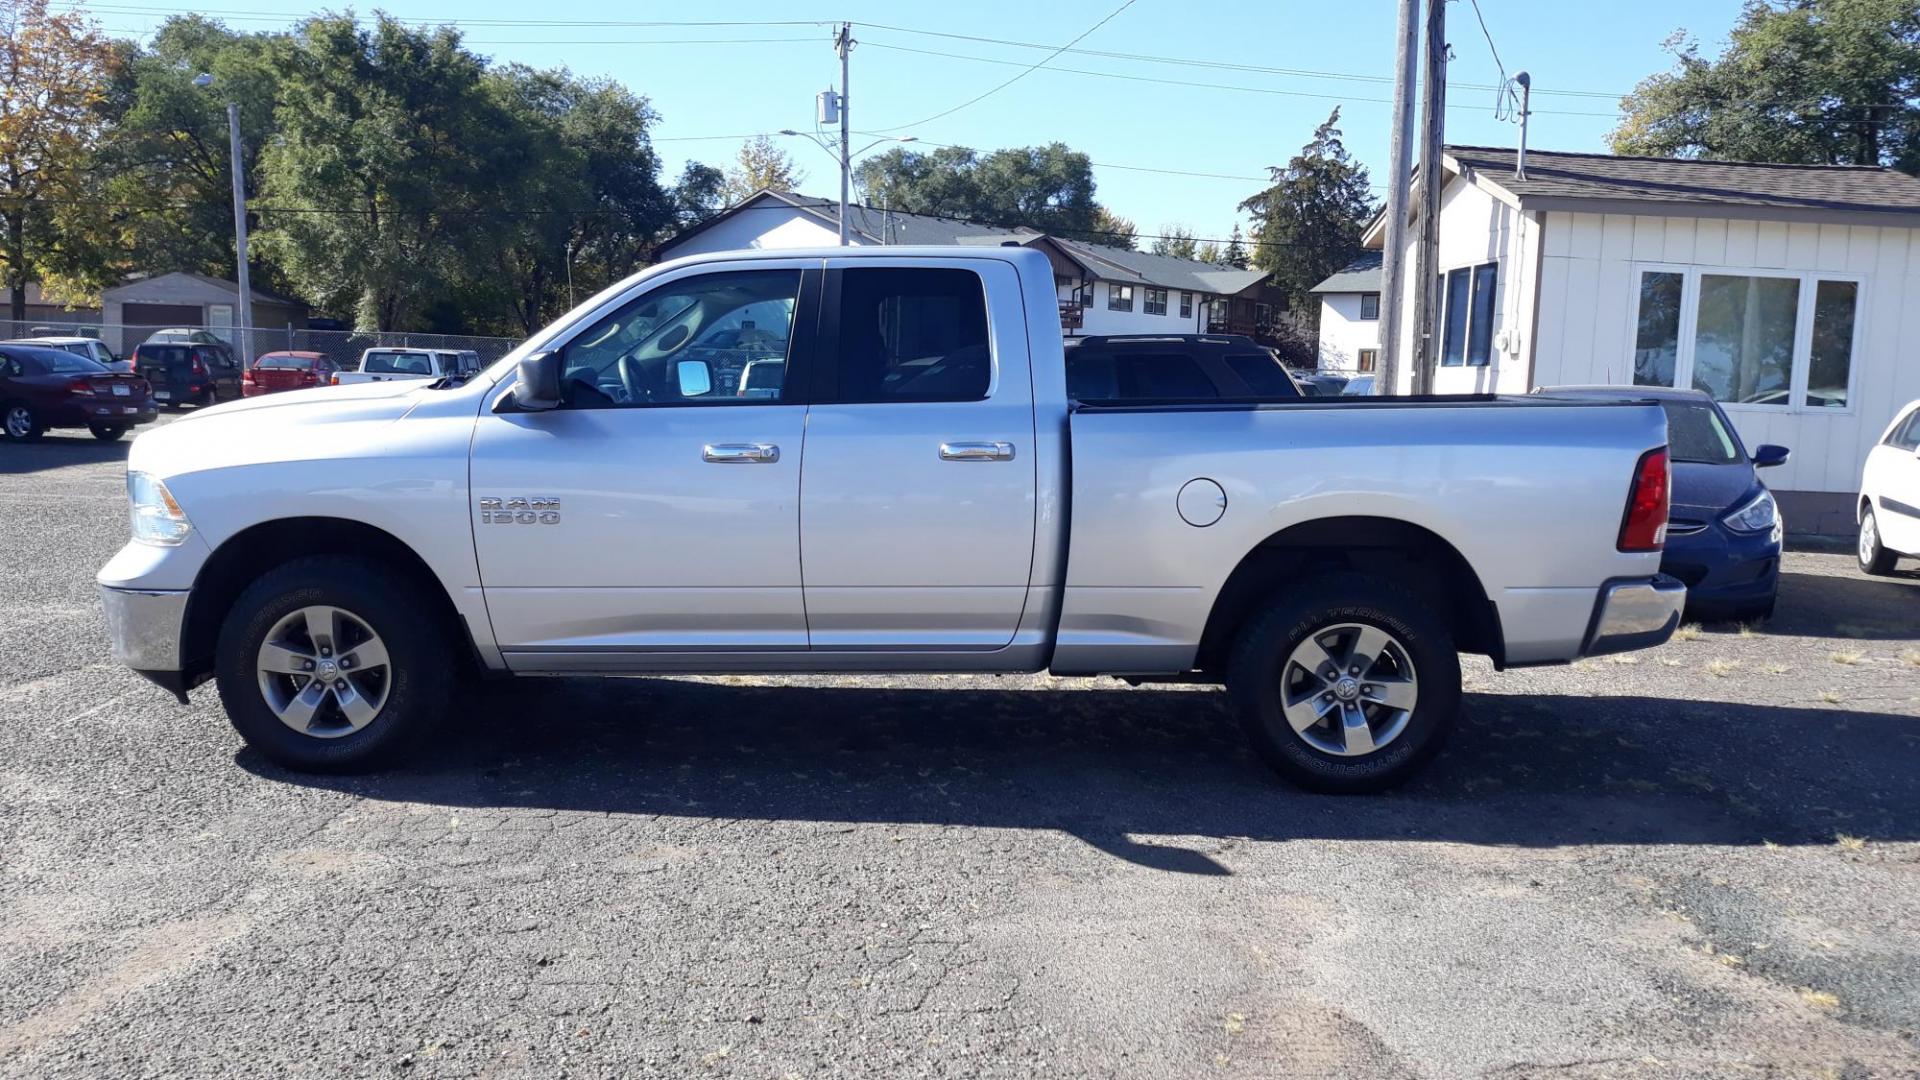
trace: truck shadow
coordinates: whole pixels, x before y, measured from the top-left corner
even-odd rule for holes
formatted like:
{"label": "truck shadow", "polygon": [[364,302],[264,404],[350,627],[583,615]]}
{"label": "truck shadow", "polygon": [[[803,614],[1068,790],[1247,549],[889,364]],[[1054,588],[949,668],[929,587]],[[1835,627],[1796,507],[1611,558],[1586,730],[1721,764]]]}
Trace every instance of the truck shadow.
{"label": "truck shadow", "polygon": [[[1886,578],[1869,577],[1858,572],[1837,575],[1787,571],[1782,573],[1775,617],[1762,625],[1769,633],[1875,640],[1909,640],[1916,637],[1916,626],[1920,624],[1920,571],[1901,570]],[[1715,629],[1731,629],[1729,623]]]}
{"label": "truck shadow", "polygon": [[17,475],[77,465],[87,465],[126,460],[133,435],[129,435],[116,442],[101,442],[84,429],[55,429],[47,432],[35,443],[0,443],[0,475]]}
{"label": "truck shadow", "polygon": [[1920,838],[1920,719],[1898,715],[1647,698],[1469,694],[1462,722],[1446,751],[1409,785],[1381,797],[1320,797],[1286,786],[1252,756],[1218,692],[1202,688],[1011,689],[750,685],[662,680],[525,680],[490,688],[452,720],[439,752],[397,771],[351,778],[290,774],[243,750],[240,765],[274,781],[335,789],[366,798],[458,806],[709,818],[1059,829],[1130,862],[1182,873],[1227,873],[1215,856],[1241,838],[1430,841],[1537,847],[1619,844],[1833,844],[1837,832],[1899,841]]}

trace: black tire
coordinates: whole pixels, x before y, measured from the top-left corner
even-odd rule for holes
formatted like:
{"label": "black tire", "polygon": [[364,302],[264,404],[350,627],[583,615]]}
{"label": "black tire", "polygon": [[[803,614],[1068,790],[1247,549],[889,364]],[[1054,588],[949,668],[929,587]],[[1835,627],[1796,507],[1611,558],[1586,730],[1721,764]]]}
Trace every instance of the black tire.
{"label": "black tire", "polygon": [[219,404],[219,399],[215,388],[209,387],[205,391],[201,397],[194,403],[197,408],[207,408]]}
{"label": "black tire", "polygon": [[36,410],[25,402],[9,402],[0,406],[0,436],[4,436],[8,441],[21,442],[32,442],[38,440],[44,432],[44,425]]}
{"label": "black tire", "polygon": [[1876,519],[1871,504],[1864,508],[1860,523],[1856,554],[1860,569],[1867,574],[1881,576],[1889,575],[1894,571],[1898,557],[1896,553],[1887,549],[1881,541]]}
{"label": "black tire", "polygon": [[[1259,756],[1286,780],[1309,790],[1330,793],[1370,793],[1388,789],[1407,779],[1440,750],[1460,710],[1461,680],[1458,654],[1447,622],[1413,592],[1392,581],[1356,573],[1335,573],[1282,588],[1270,605],[1250,618],[1231,654],[1226,684],[1247,735]],[[1387,632],[1417,672],[1416,699],[1398,733],[1373,752],[1349,757],[1326,752],[1295,732],[1284,714],[1282,681],[1289,673],[1289,656],[1309,637],[1321,638],[1340,623],[1370,626]],[[1362,713],[1383,718],[1386,712]]]}
{"label": "black tire", "polygon": [[91,424],[88,429],[96,439],[105,442],[112,442],[121,439],[129,429],[128,425],[118,424]]}
{"label": "black tire", "polygon": [[[216,647],[215,668],[220,698],[231,722],[248,745],[281,766],[304,772],[354,772],[390,764],[427,736],[441,721],[461,666],[450,629],[436,614],[440,606],[420,586],[381,563],[348,556],[315,556],[292,561],[265,574],[239,596],[223,622]],[[286,616],[309,605],[328,605],[347,610],[362,619],[385,643],[390,662],[390,682],[378,714],[361,730],[327,739],[303,733],[283,724],[263,695],[255,662],[267,634]]]}

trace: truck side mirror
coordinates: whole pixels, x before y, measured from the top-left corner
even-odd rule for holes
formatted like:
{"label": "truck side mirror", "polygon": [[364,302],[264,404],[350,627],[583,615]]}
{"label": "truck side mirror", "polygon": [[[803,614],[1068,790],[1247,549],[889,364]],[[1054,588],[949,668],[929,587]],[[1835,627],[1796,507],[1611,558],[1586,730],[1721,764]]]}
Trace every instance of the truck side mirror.
{"label": "truck side mirror", "polygon": [[1788,461],[1790,452],[1788,448],[1773,444],[1763,444],[1756,447],[1753,456],[1753,465],[1757,468],[1764,468],[1778,466],[1784,464]]}
{"label": "truck side mirror", "polygon": [[682,398],[700,397],[711,393],[713,385],[711,368],[705,360],[682,360],[677,362],[676,371],[679,393]]}
{"label": "truck side mirror", "polygon": [[519,410],[534,411],[547,411],[557,407],[561,400],[561,354],[554,350],[544,350],[530,354],[519,361],[517,382],[512,395],[514,404]]}

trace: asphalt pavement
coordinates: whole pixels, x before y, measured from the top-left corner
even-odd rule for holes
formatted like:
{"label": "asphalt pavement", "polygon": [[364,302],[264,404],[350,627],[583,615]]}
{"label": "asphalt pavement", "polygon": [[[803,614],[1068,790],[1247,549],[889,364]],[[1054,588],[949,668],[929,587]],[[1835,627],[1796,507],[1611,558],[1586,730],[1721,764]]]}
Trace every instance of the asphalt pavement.
{"label": "asphalt pavement", "polygon": [[473,692],[438,746],[401,771],[323,779],[282,772],[242,748],[207,686],[185,707],[111,662],[91,575],[125,539],[124,447],[79,436],[0,448],[0,907],[0,1076],[1005,1077],[1920,1076],[1920,574],[1869,580],[1841,554],[1791,554],[1777,619],[1761,627],[1705,626],[1656,651],[1507,674],[1471,663],[1463,720],[1445,754],[1413,784],[1386,797],[1325,798],[1284,787],[1245,750],[1215,690],[1048,677],[746,678],[526,681]]}

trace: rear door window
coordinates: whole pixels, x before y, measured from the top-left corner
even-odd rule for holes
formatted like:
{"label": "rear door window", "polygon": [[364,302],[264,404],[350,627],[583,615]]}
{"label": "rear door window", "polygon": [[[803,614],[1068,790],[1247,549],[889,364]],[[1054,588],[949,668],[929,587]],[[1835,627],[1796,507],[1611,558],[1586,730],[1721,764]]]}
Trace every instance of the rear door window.
{"label": "rear door window", "polygon": [[977,401],[986,398],[992,379],[992,359],[984,287],[979,275],[967,269],[891,267],[839,270],[837,363],[825,371],[820,400],[831,404],[900,401],[937,402]]}
{"label": "rear door window", "polygon": [[1226,361],[1231,370],[1245,382],[1252,393],[1264,397],[1283,397],[1292,398],[1300,396],[1297,388],[1278,361],[1271,356],[1251,353],[1227,354]]}
{"label": "rear door window", "polygon": [[1121,396],[1127,398],[1213,398],[1219,396],[1218,389],[1193,358],[1179,353],[1122,353],[1115,359]]}

